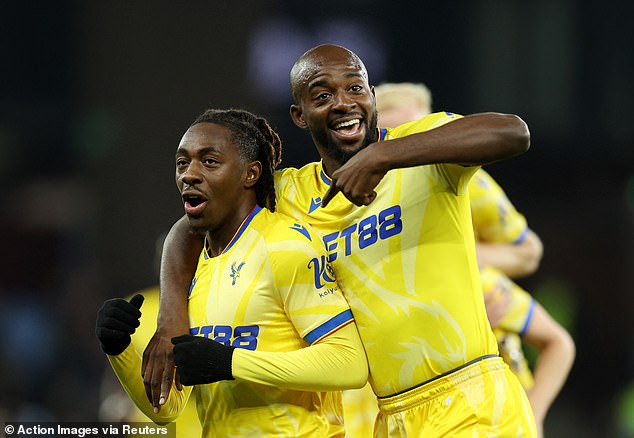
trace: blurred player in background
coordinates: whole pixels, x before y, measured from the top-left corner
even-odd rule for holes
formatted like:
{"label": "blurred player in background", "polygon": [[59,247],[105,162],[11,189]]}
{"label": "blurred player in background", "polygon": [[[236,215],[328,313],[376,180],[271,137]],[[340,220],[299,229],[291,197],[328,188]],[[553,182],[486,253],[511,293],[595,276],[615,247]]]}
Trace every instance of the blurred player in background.
{"label": "blurred player in background", "polygon": [[[377,129],[375,100],[365,67],[357,55],[340,46],[322,45],[309,50],[296,61],[290,76],[294,102],[290,113],[295,124],[309,133],[322,160],[300,168],[275,172],[279,210],[309,223],[321,233],[341,287],[353,311],[367,353],[372,388],[379,398],[379,410],[374,432],[376,436],[468,436],[489,434],[535,436],[536,432],[530,404],[518,381],[500,358],[482,298],[468,198],[463,196],[467,182],[480,164],[508,158],[527,151],[531,139],[526,125],[517,115],[490,113],[463,116],[438,112],[409,125],[392,129]],[[169,232],[163,258],[163,274],[161,280],[161,313],[181,310],[187,283],[191,281],[190,255],[201,243],[187,234],[181,219]],[[160,363],[165,356],[164,341],[174,328],[159,319],[159,329],[148,348]],[[170,363],[161,363],[157,368],[170,376]],[[172,322],[183,318],[172,314]]]}
{"label": "blurred player in background", "polygon": [[[515,208],[497,182],[483,169],[479,169],[468,184],[473,225],[476,239],[476,249],[488,316],[497,339],[501,355],[515,373],[526,390],[533,409],[539,432],[543,436],[543,422],[549,408],[564,384],[574,361],[575,351],[574,343],[568,332],[550,316],[548,312],[525,291],[510,279],[529,275],[538,268],[542,254],[542,243],[538,236],[528,226],[525,218]],[[382,127],[394,127],[423,117],[432,112],[432,96],[430,90],[422,83],[386,83],[375,87],[378,117],[378,125]],[[372,406],[366,398],[370,392],[364,389],[344,392],[344,408],[347,423],[350,418],[356,418],[354,424],[366,424],[376,411],[368,413],[367,406]],[[522,348],[522,341],[535,347],[539,353],[533,373],[530,369]],[[358,436],[369,436],[367,432],[359,432]],[[358,420],[366,414],[366,422]]]}
{"label": "blurred player in background", "polygon": [[281,159],[281,141],[265,120],[243,110],[208,110],[195,120],[181,140],[176,155],[176,180],[191,229],[203,235],[205,243],[188,297],[189,333],[172,338],[174,358],[183,390],[178,392],[173,386],[167,402],[159,411],[148,400],[141,373],[141,357],[128,344],[143,309],[141,296],[106,301],[98,313],[96,334],[119,380],[139,408],[155,422],[170,422],[179,415],[194,386],[199,417],[205,437],[228,436],[288,437],[343,436],[340,390],[362,386],[367,381],[368,371],[364,351],[349,307],[335,281],[322,241],[308,226],[277,212],[272,173]]}

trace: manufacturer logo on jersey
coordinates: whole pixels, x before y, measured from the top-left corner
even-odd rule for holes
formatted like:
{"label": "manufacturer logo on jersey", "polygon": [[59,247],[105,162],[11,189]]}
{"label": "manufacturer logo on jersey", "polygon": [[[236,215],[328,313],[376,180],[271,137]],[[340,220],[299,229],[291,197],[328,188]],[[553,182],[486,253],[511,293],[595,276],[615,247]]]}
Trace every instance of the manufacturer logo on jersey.
{"label": "manufacturer logo on jersey", "polygon": [[326,283],[331,283],[335,281],[335,277],[334,272],[330,264],[326,261],[326,256],[323,255],[319,258],[312,258],[308,264],[308,269],[314,269],[314,284],[316,289],[322,289]]}
{"label": "manufacturer logo on jersey", "polygon": [[296,231],[297,231],[307,238],[310,241],[312,241],[311,237],[308,231],[305,226],[301,225],[302,224],[295,223],[290,228]]}
{"label": "manufacturer logo on jersey", "polygon": [[317,197],[315,198],[311,198],[308,214],[312,213],[314,211],[320,207],[321,207],[321,201],[322,201],[321,197]]}
{"label": "manufacturer logo on jersey", "polygon": [[240,262],[239,266],[238,264],[237,266],[237,262],[233,262],[231,266],[231,272],[230,276],[232,279],[232,286],[235,285],[237,280],[240,276],[240,271],[245,264],[245,262]]}

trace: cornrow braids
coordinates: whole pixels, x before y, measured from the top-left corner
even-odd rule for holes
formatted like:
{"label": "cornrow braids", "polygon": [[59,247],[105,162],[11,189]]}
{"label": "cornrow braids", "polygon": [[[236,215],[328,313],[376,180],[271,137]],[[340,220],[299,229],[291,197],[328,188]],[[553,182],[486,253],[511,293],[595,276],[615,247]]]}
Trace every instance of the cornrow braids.
{"label": "cornrow braids", "polygon": [[265,119],[243,109],[208,109],[195,120],[191,126],[201,123],[214,123],[225,127],[231,131],[233,140],[238,144],[242,158],[246,161],[260,161],[262,165],[262,173],[254,188],[256,193],[256,204],[275,212],[276,202],[273,173],[281,161],[282,145],[280,137]]}

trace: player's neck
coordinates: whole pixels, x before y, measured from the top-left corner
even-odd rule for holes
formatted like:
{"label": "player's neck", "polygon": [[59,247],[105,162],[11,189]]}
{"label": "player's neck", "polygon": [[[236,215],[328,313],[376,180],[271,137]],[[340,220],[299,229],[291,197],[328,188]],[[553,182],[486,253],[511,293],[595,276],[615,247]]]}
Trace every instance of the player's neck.
{"label": "player's neck", "polygon": [[213,230],[208,230],[205,241],[205,251],[210,258],[220,256],[227,248],[238,236],[245,222],[257,206],[255,200],[252,202],[244,203],[237,208],[232,216],[224,221],[222,225]]}

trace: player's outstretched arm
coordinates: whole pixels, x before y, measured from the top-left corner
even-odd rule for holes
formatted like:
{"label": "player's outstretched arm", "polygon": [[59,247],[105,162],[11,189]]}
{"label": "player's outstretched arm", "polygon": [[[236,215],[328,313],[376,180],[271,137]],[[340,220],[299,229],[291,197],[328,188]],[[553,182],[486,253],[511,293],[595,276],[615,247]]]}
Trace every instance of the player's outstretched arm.
{"label": "player's outstretched arm", "polygon": [[360,388],[365,385],[368,377],[368,367],[364,350],[356,327],[352,322],[316,343],[294,351],[284,352],[269,352],[243,349],[224,345],[210,339],[189,335],[180,336],[173,339],[177,371],[184,385],[206,384],[219,381],[236,379],[288,389],[306,391],[329,391]]}
{"label": "player's outstretched arm", "polygon": [[543,430],[543,422],[550,407],[566,381],[573,363],[575,355],[575,345],[571,336],[561,325],[556,322],[540,304],[536,303],[532,320],[523,338],[525,342],[536,347],[539,352],[534,371],[534,385],[527,392],[539,430]]}
{"label": "player's outstretched arm", "polygon": [[[196,269],[197,261],[203,246],[203,237],[192,233],[185,215],[172,226],[165,240],[161,261],[160,284],[160,304],[156,331],[145,350],[143,354],[142,371],[147,397],[157,413],[161,407],[168,398],[174,377],[174,366],[172,338],[189,332],[189,325],[187,309],[187,292]],[[178,380],[175,385],[180,388]]]}
{"label": "player's outstretched arm", "polygon": [[529,229],[524,240],[520,243],[490,243],[480,241],[476,242],[476,250],[479,266],[491,266],[497,268],[511,278],[519,278],[527,276],[535,272],[539,266],[543,253],[543,245],[538,235]]}
{"label": "player's outstretched arm", "polygon": [[530,145],[530,134],[526,124],[519,116],[497,113],[480,113],[459,118],[433,129],[386,141],[374,143],[359,152],[331,175],[333,183],[321,203],[325,206],[338,191],[342,191],[347,198],[357,205],[366,205],[374,199],[374,188],[386,173],[392,169],[439,163],[452,163],[466,165],[482,165],[513,157],[527,151]]}

